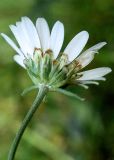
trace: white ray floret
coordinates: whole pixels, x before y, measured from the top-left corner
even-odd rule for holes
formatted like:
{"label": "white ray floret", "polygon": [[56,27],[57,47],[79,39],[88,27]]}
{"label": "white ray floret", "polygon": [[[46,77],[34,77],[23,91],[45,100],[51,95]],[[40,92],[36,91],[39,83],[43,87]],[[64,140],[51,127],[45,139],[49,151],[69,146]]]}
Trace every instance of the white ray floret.
{"label": "white ray floret", "polygon": [[98,50],[102,48],[102,47],[108,43],[105,42],[101,42],[97,44],[88,49],[87,51],[91,51],[98,52]]}
{"label": "white ray floret", "polygon": [[16,62],[24,68],[26,68],[23,62],[25,58],[24,56],[16,55],[13,57]]}
{"label": "white ray floret", "polygon": [[89,81],[86,80],[81,82],[83,83],[82,84],[86,85],[89,84],[94,84],[99,85],[99,82],[91,80],[87,80]]}
{"label": "white ray floret", "polygon": [[40,39],[41,47],[44,53],[45,53],[45,51],[49,49],[50,38],[50,34],[49,27],[46,20],[43,18],[38,18],[36,22],[36,26],[38,33]]}
{"label": "white ray floret", "polygon": [[89,81],[85,80],[83,81],[77,81],[80,83],[78,85],[86,89],[90,88],[89,87],[88,84],[92,84],[99,85],[99,82],[91,80],[87,80]]}
{"label": "white ray floret", "polygon": [[36,28],[31,20],[27,17],[22,17],[22,22],[25,27],[27,34],[29,37],[31,41],[32,44],[33,42],[34,47],[38,48],[42,47],[40,46],[40,42],[38,34]]}
{"label": "white ray floret", "polygon": [[54,59],[56,59],[61,49],[64,39],[64,27],[62,23],[58,21],[54,24],[54,25],[51,32],[50,47],[50,48],[53,52],[54,56]]}
{"label": "white ray floret", "polygon": [[76,80],[78,80],[82,81],[95,80],[105,80],[103,76],[104,76],[112,71],[111,70],[109,67],[100,67],[102,68],[98,68],[86,71],[78,73],[76,74],[80,76],[82,76]]}
{"label": "white ray floret", "polygon": [[86,65],[87,66],[93,59],[96,52],[97,54],[100,48],[101,49],[104,45],[108,44],[105,42],[101,42],[93,46],[85,51],[78,57],[76,59],[79,63],[79,65],[80,63],[83,69]]}
{"label": "white ray floret", "polygon": [[1,33],[1,35],[7,42],[17,53],[21,55],[22,54],[23,54],[21,51],[15,44],[8,36],[3,33]]}
{"label": "white ray floret", "polygon": [[27,56],[27,53],[30,54],[31,50],[30,51],[30,46],[28,44],[22,31],[23,31],[20,27],[20,25],[18,21],[17,26],[11,25],[10,24],[10,28],[15,37],[15,38],[17,41],[24,55]]}
{"label": "white ray floret", "polygon": [[89,36],[89,35],[87,31],[83,31],[79,33],[70,41],[70,42],[67,46],[64,51],[65,54],[67,54],[69,62],[71,62],[78,56],[85,46],[88,40]]}

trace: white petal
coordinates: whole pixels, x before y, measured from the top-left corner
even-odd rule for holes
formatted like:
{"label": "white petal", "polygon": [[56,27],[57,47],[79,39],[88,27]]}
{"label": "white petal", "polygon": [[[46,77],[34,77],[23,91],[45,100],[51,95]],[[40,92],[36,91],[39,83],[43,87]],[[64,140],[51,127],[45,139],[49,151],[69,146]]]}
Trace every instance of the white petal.
{"label": "white petal", "polygon": [[104,77],[102,77],[111,72],[111,68],[107,67],[100,67],[102,68],[98,68],[86,71],[78,73],[78,75],[83,75],[77,80],[104,80]]}
{"label": "white petal", "polygon": [[88,40],[89,36],[88,32],[84,31],[83,31],[79,33],[70,41],[70,42],[67,46],[65,50],[64,49],[64,53],[68,55],[69,61],[70,62],[72,62],[80,53],[82,51]]}
{"label": "white petal", "polygon": [[89,87],[87,85],[83,84],[79,83],[81,84],[77,84],[80,86],[84,88],[84,89],[88,89]]}
{"label": "white petal", "polygon": [[12,25],[10,25],[10,28],[19,44],[22,51],[26,57],[29,55],[32,57],[33,57],[33,53],[35,48],[40,48],[40,44],[38,34],[34,25],[30,19],[26,17],[22,17],[22,22],[18,22],[17,21],[16,26]]}
{"label": "white petal", "polygon": [[106,46],[106,42],[101,42],[97,44],[88,49],[84,52],[76,59],[79,63],[79,65],[80,63],[83,69],[86,65],[87,66],[93,59],[96,52],[97,54],[99,49],[101,49],[105,44]]}
{"label": "white petal", "polygon": [[100,80],[105,81],[107,79],[104,77],[97,77],[99,78],[94,78],[94,80]]}
{"label": "white petal", "polygon": [[79,56],[76,60],[77,61],[79,61],[77,62],[81,65],[81,69],[88,65],[93,59],[94,57],[94,53],[92,52],[87,52],[84,54]]}
{"label": "white petal", "polygon": [[26,68],[23,62],[24,61],[24,57],[22,56],[16,55],[13,57],[16,62],[24,68],[26,69]]}
{"label": "white petal", "polygon": [[33,43],[35,48],[40,48],[41,47],[39,38],[36,28],[31,20],[27,17],[22,17],[22,21],[24,24],[28,35],[31,40],[31,43]]}
{"label": "white petal", "polygon": [[87,81],[83,80],[85,81],[78,81],[82,84],[94,84],[99,85],[99,82],[93,81],[89,81],[91,80]]}
{"label": "white petal", "polygon": [[25,56],[27,56],[28,50],[28,49],[25,42],[25,37],[23,36],[21,31],[20,28],[13,25],[10,25],[10,28],[16,39],[21,49]]}
{"label": "white petal", "polygon": [[101,42],[97,44],[88,49],[87,51],[95,51],[96,52],[103,47],[103,46],[107,44],[106,42]]}
{"label": "white petal", "polygon": [[55,60],[56,59],[61,49],[63,43],[64,37],[64,27],[62,23],[58,21],[54,24],[54,25],[52,29],[50,43],[50,48],[53,52]]}
{"label": "white petal", "polygon": [[31,55],[32,57],[35,48],[40,48],[40,44],[38,34],[34,25],[29,18],[25,17],[23,17],[22,20],[22,22],[18,22],[17,21],[16,26],[12,25],[10,25],[10,28],[19,44],[24,54],[27,56],[27,54]]}
{"label": "white petal", "polygon": [[25,24],[22,22],[17,22],[16,24],[18,32],[21,33],[19,35],[23,46],[21,47],[25,48],[21,50],[25,50],[27,56],[27,54],[28,54],[32,56],[33,56],[34,49],[35,47],[34,43],[31,39],[27,31]]}
{"label": "white petal", "polygon": [[93,81],[88,80],[90,81],[84,81],[86,80],[82,81],[84,80],[81,81],[77,81],[80,83],[78,85],[86,89],[90,88],[86,85],[91,84],[99,85],[99,82]]}
{"label": "white petal", "polygon": [[43,51],[44,52],[49,49],[50,39],[50,33],[48,25],[45,19],[43,18],[38,18],[36,22],[36,26],[40,40],[42,49]]}
{"label": "white petal", "polygon": [[3,33],[1,33],[1,35],[8,43],[18,54],[22,55],[23,53],[21,51],[15,44],[8,36]]}

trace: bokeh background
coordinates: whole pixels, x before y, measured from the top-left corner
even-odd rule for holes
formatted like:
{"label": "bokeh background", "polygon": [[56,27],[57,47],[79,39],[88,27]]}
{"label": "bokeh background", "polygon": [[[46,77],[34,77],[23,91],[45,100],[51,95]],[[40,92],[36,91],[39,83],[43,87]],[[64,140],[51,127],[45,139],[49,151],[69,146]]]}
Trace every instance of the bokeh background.
{"label": "bokeh background", "polygon": [[[114,79],[113,72],[107,76],[107,81],[101,82],[99,86],[90,85],[90,89],[86,90],[77,86],[69,88],[74,92],[86,98],[86,101],[82,102],[72,98],[56,93],[49,93],[45,103],[41,105],[39,112],[36,113],[23,137],[17,152],[15,160],[114,160]],[[0,32],[4,32],[13,38],[13,37],[9,28],[9,24],[15,24],[16,21],[19,21],[22,16],[29,16],[35,23],[36,17],[45,17],[49,23],[50,29],[55,21],[59,20],[63,22],[65,27],[65,39],[63,47],[64,48],[68,42],[72,39],[74,35],[82,30],[87,30],[90,34],[90,38],[86,48],[87,48],[101,41],[107,41],[108,45],[105,46],[95,58],[93,62],[86,68],[89,69],[97,67],[108,66],[114,68],[114,0],[44,0],[20,0],[16,1],[12,0],[0,0]],[[32,83],[24,69],[23,69],[13,61],[14,50],[0,37],[0,160],[6,160],[10,146],[15,135],[36,94],[36,90],[23,97],[21,96],[21,92],[27,87],[31,85]]]}

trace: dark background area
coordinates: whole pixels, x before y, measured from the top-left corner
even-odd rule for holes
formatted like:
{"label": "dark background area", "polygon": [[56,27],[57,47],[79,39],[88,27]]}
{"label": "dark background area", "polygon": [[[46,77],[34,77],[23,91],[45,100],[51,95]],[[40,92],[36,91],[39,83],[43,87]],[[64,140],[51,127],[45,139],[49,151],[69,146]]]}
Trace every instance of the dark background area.
{"label": "dark background area", "polygon": [[[98,86],[91,85],[89,89],[85,90],[77,86],[69,89],[87,99],[83,102],[79,101],[63,95],[55,93],[49,93],[45,103],[41,105],[39,112],[36,113],[22,139],[15,159],[18,160],[89,160],[114,160],[114,79],[113,72],[107,76],[107,81],[103,82]],[[11,24],[15,24],[23,16],[29,16],[35,24],[37,17],[45,17],[47,20],[51,29],[54,23],[58,20],[64,23],[65,29],[65,39],[63,49],[64,49],[68,42],[79,32],[86,29],[90,34],[90,38],[86,47],[87,48],[101,41],[105,41],[108,43],[95,58],[93,62],[86,68],[89,69],[106,66],[114,68],[114,0],[44,0],[21,0],[17,1],[11,0],[0,0],[0,32],[3,32],[13,38],[10,30],[8,26]],[[21,94],[24,89],[32,84],[25,70],[15,63],[12,58],[15,53],[13,49],[0,37],[0,160],[7,160],[8,151],[16,132],[18,129],[36,94],[35,90],[22,98]]]}

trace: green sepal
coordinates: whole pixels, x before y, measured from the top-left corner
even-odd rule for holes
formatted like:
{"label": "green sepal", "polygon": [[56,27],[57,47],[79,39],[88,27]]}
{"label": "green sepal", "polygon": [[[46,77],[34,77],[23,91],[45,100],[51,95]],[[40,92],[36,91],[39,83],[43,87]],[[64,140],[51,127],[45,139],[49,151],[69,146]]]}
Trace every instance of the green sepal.
{"label": "green sepal", "polygon": [[23,96],[31,91],[35,89],[39,89],[37,85],[34,85],[25,89],[24,90],[21,94],[21,96]]}
{"label": "green sepal", "polygon": [[56,75],[60,72],[59,68],[60,64],[58,62],[57,64],[53,64],[51,70],[50,75],[49,73],[49,77],[50,81],[53,77],[58,76]]}
{"label": "green sepal", "polygon": [[49,54],[45,54],[43,58],[42,57],[41,70],[41,77],[42,81],[47,82],[49,79],[49,73],[51,72],[52,62],[51,56]]}
{"label": "green sepal", "polygon": [[66,80],[61,81],[53,84],[55,85],[52,85],[52,88],[58,88],[62,86],[64,86],[64,85],[66,82]]}
{"label": "green sepal", "polygon": [[40,81],[40,77],[35,76],[30,70],[27,70],[28,74],[32,81],[35,85],[36,87],[38,85]]}
{"label": "green sepal", "polygon": [[53,86],[55,84],[64,80],[65,78],[65,74],[63,70],[59,72],[56,76],[51,79],[49,85]]}
{"label": "green sepal", "polygon": [[69,91],[63,89],[57,88],[58,89],[54,89],[51,91],[55,91],[63,94],[69,96],[80,100],[83,101],[86,99],[82,98],[79,96]]}

